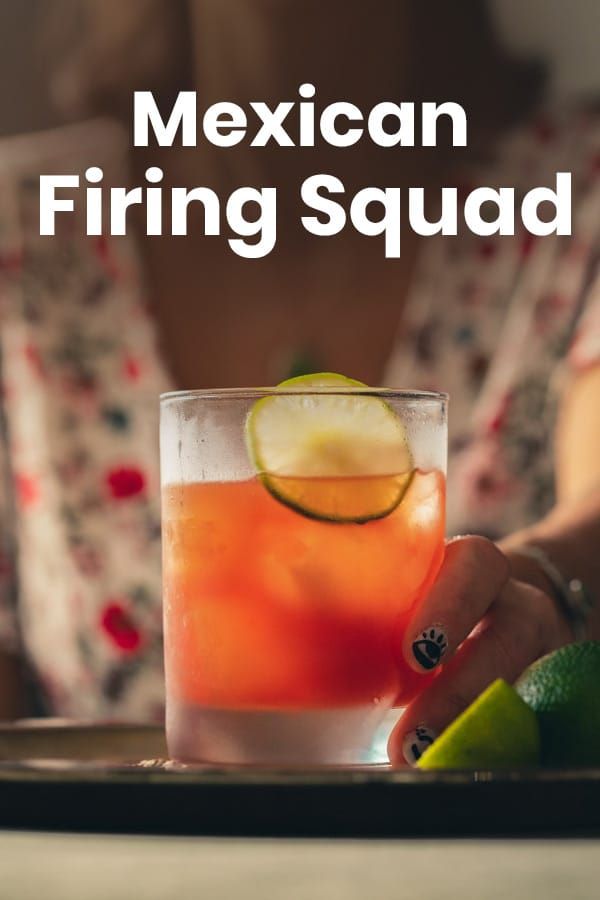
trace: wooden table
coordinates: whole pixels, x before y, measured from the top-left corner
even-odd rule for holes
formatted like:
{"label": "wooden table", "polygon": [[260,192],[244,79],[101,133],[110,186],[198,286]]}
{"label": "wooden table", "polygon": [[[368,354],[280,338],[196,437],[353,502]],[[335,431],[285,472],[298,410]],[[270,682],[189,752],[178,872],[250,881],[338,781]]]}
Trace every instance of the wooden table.
{"label": "wooden table", "polygon": [[380,841],[225,839],[66,834],[62,833],[5,832],[0,833],[0,897],[4,900],[190,900],[379,900],[545,900],[596,900],[600,895],[600,840]]}

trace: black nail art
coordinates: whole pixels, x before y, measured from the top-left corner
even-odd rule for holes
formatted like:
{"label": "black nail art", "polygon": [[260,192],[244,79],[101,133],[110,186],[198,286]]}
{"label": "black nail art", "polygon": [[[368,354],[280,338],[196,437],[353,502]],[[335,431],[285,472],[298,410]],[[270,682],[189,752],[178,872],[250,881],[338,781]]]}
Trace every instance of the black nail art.
{"label": "black nail art", "polygon": [[421,725],[416,727],[414,731],[412,731],[405,735],[402,748],[404,757],[410,765],[414,765],[420,758],[426,749],[434,742],[436,735],[433,731],[425,726]]}
{"label": "black nail art", "polygon": [[447,641],[445,633],[440,625],[436,625],[424,630],[419,638],[413,642],[412,649],[415,658],[419,665],[428,670],[433,669],[440,661],[447,648]]}

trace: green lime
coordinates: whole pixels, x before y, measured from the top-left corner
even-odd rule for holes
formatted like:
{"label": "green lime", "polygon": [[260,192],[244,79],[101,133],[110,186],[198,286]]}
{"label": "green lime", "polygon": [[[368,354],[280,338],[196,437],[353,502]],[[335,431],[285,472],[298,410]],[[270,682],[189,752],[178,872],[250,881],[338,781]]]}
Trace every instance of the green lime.
{"label": "green lime", "polygon": [[480,769],[518,768],[536,765],[539,761],[539,731],[536,716],[510,685],[500,679],[494,682],[460,715],[455,719],[423,754],[416,765],[423,769]]}
{"label": "green lime", "polygon": [[403,423],[389,404],[375,394],[356,392],[356,388],[367,388],[362,383],[334,373],[321,373],[293,378],[278,385],[281,395],[274,394],[259,400],[253,406],[246,421],[246,439],[250,457],[264,485],[276,499],[309,517],[334,522],[364,522],[386,516],[398,506],[411,482],[413,471],[413,460]]}
{"label": "green lime", "polygon": [[540,726],[542,764],[549,765],[594,766],[600,764],[600,641],[588,641],[568,645],[538,660],[528,668],[515,685],[520,696],[536,713]]}

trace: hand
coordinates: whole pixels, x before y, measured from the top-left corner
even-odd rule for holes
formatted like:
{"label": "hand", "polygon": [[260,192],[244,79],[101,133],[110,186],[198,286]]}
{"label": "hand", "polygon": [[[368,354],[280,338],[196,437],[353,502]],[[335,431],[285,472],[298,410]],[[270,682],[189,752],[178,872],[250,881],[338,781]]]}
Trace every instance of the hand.
{"label": "hand", "polygon": [[[439,668],[439,675],[407,708],[391,736],[388,748],[391,761],[396,765],[414,764],[432,740],[496,678],[503,678],[511,684],[532,661],[573,639],[569,628],[550,595],[538,586],[511,577],[510,559],[496,545],[484,538],[470,536],[453,539],[447,545],[445,558],[435,584],[415,613],[406,633],[402,649],[405,658],[413,670],[424,672]],[[544,578],[539,571],[536,581],[543,584]]]}

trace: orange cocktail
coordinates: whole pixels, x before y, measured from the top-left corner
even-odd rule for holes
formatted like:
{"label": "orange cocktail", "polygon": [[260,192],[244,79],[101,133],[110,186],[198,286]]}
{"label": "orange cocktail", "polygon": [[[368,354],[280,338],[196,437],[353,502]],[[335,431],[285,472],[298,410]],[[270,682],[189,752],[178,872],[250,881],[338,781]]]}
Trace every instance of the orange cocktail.
{"label": "orange cocktail", "polygon": [[167,481],[163,488],[165,648],[169,747],[173,757],[218,762],[357,762],[366,758],[375,729],[388,709],[411,699],[428,680],[403,663],[400,647],[411,612],[434,579],[443,556],[445,479],[441,469],[415,469],[408,473],[294,479],[293,497],[325,498],[352,508],[390,489],[391,479],[402,486],[400,503],[384,515],[367,522],[322,520],[291,505],[284,475],[277,480],[275,492],[257,476],[230,480]]}

